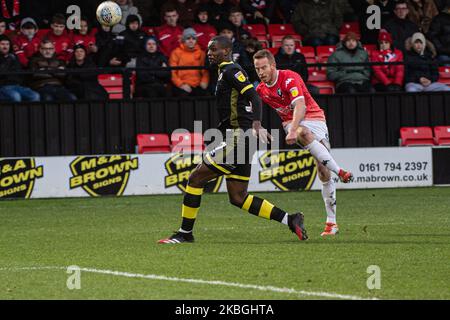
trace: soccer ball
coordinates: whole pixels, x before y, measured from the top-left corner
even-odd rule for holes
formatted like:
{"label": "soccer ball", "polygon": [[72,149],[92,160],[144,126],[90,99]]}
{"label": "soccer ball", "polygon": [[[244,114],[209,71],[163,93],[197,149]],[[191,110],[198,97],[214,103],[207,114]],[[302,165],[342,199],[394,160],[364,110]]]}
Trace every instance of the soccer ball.
{"label": "soccer ball", "polygon": [[97,20],[98,20],[100,24],[111,27],[117,24],[121,21],[122,17],[122,12],[120,6],[116,3],[112,1],[106,1],[101,3],[98,7],[96,12]]}

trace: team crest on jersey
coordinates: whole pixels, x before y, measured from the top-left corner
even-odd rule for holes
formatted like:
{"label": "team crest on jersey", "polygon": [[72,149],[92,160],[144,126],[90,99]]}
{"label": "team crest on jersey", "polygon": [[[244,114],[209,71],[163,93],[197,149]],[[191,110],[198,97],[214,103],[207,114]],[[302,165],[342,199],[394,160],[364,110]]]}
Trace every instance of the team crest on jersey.
{"label": "team crest on jersey", "polygon": [[298,88],[296,87],[291,88],[290,91],[293,98],[294,96],[294,98],[298,96],[299,94]]}
{"label": "team crest on jersey", "polygon": [[278,88],[277,93],[279,96],[280,97],[282,97],[282,92],[280,88]]}
{"label": "team crest on jersey", "polygon": [[241,82],[245,82],[246,80],[246,78],[244,74],[240,71],[238,72],[234,75],[237,80]]}
{"label": "team crest on jersey", "polygon": [[263,169],[259,173],[259,182],[262,183],[270,181],[278,188],[283,191],[305,190],[309,190],[314,183],[317,173],[317,168],[313,157],[308,150],[291,150],[289,151],[269,151],[263,154],[259,159],[259,161]]}

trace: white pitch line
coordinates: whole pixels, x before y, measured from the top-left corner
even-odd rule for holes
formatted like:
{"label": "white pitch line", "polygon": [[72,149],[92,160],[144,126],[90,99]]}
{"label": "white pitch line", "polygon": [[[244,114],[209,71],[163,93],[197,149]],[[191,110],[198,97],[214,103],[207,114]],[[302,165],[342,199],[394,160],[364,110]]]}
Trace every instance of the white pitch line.
{"label": "white pitch line", "polygon": [[[146,274],[132,273],[117,271],[96,269],[94,268],[80,268],[80,271],[92,273],[116,276],[131,278],[136,278],[156,280],[200,284],[220,286],[233,287],[244,289],[252,289],[261,291],[281,293],[292,294],[303,296],[307,296],[349,300],[379,300],[376,298],[366,298],[352,295],[324,292],[319,292],[299,290],[288,288],[282,288],[271,286],[265,286],[249,284],[242,284],[240,283],[210,280],[182,278],[164,276],[152,274]],[[32,267],[10,268],[0,268],[0,271],[26,271],[49,270],[66,270],[68,267],[59,267],[46,266],[42,267]]]}

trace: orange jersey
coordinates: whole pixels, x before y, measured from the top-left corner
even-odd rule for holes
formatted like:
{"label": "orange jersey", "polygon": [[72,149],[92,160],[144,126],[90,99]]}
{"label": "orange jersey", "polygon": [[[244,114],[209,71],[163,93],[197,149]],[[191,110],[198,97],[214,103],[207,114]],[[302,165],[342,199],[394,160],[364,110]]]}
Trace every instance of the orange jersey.
{"label": "orange jersey", "polygon": [[257,91],[263,102],[267,104],[276,111],[284,123],[292,121],[295,102],[300,99],[305,99],[306,111],[304,120],[326,121],[324,112],[310,94],[305,84],[302,79],[297,73],[290,70],[277,70],[277,78],[274,84],[270,86],[262,82],[257,86]]}

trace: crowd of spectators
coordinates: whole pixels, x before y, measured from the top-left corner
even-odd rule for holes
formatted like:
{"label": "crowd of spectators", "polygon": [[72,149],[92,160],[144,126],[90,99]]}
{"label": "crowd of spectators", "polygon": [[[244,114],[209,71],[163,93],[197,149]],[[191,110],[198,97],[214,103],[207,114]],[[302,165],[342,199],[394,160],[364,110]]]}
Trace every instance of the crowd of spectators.
{"label": "crowd of spectators", "polygon": [[[290,24],[301,37],[304,46],[336,46],[328,61],[330,63],[404,62],[406,64],[337,66],[332,64],[326,68],[327,79],[335,83],[337,93],[411,91],[433,91],[450,90],[448,86],[438,83],[439,75],[436,60],[443,64],[450,64],[450,0],[208,0],[116,0],[122,10],[123,16],[120,23],[111,28],[99,25],[95,18],[95,9],[101,1],[57,1],[1,0],[0,37],[0,100],[19,101],[41,101],[87,99],[106,99],[107,93],[99,83],[95,72],[65,72],[69,69],[76,70],[103,68],[136,68],[136,82],[135,97],[200,96],[213,94],[218,72],[206,60],[207,42],[216,34],[228,36],[233,42],[232,59],[244,66],[252,82],[257,83],[258,78],[252,66],[252,55],[263,46],[243,25],[248,24]],[[296,39],[286,35],[275,55],[277,63],[283,68],[289,68],[299,73],[307,83],[309,75],[305,56],[296,50]],[[74,2],[81,7],[82,16],[79,30],[67,30],[65,10]],[[381,9],[381,30],[372,30],[367,24],[368,17],[367,8],[375,4]],[[343,22],[359,21],[361,33],[349,32],[343,37],[339,37]],[[37,71],[26,76],[6,75],[21,70]],[[375,44],[377,49],[368,53],[362,45]],[[195,68],[169,71],[168,67],[197,67]],[[318,88],[307,84],[313,94],[319,94]]]}

